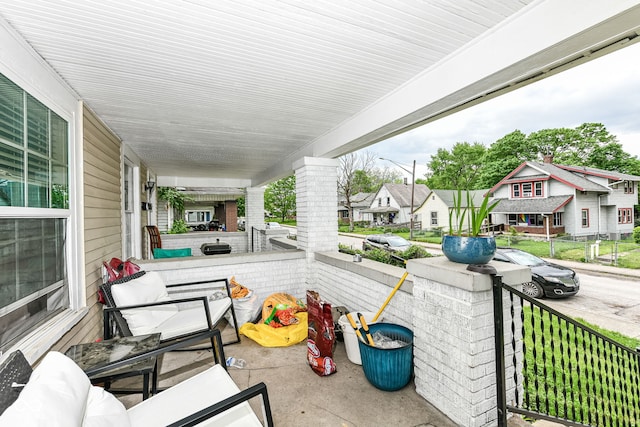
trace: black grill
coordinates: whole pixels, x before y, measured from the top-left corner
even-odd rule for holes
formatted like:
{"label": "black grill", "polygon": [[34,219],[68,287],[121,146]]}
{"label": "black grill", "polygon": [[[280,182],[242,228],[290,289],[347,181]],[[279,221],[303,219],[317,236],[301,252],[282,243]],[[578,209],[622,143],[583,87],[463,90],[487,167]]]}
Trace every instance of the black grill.
{"label": "black grill", "polygon": [[204,255],[210,255],[227,254],[231,253],[231,247],[228,243],[220,242],[219,243],[219,239],[216,243],[205,243],[201,245],[200,249]]}

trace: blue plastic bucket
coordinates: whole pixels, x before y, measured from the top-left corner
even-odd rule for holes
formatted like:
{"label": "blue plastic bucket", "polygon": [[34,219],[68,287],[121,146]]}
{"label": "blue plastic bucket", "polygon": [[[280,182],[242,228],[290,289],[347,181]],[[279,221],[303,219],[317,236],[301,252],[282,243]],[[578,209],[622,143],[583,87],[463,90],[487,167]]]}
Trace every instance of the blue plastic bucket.
{"label": "blue plastic bucket", "polygon": [[358,340],[363,369],[366,377],[369,382],[377,388],[387,391],[393,391],[401,389],[408,384],[411,378],[413,365],[413,332],[407,328],[400,325],[386,323],[379,323],[370,325],[369,330],[372,335],[378,331],[391,339],[405,341],[407,345],[397,348],[388,349],[371,346]]}

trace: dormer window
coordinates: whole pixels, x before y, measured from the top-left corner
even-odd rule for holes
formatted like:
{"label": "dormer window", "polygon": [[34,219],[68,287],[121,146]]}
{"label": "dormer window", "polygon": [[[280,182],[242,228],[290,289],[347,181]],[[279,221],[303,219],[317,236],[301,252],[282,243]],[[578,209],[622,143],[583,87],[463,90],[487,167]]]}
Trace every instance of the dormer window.
{"label": "dormer window", "polygon": [[525,198],[540,197],[544,197],[544,192],[543,181],[534,181],[530,182],[512,183],[512,198]]}

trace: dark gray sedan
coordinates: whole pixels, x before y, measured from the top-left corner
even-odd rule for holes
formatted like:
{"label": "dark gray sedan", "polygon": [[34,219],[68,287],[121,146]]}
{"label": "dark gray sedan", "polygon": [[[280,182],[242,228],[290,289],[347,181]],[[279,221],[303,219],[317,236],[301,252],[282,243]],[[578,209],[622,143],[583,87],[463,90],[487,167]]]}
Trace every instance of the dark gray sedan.
{"label": "dark gray sedan", "polygon": [[575,295],[579,290],[580,284],[578,276],[572,269],[559,265],[548,262],[534,255],[517,249],[509,248],[498,248],[493,259],[497,261],[508,262],[531,267],[532,281],[523,285],[523,293],[535,298],[549,297],[550,298],[560,298]]}

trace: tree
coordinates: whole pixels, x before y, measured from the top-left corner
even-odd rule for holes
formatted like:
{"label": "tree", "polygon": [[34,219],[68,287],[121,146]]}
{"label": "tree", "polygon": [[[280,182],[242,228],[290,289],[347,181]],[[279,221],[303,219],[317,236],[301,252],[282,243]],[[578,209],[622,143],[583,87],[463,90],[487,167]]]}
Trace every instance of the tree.
{"label": "tree", "polygon": [[476,187],[477,189],[491,188],[524,161],[536,159],[538,152],[537,147],[533,147],[527,140],[527,136],[519,130],[516,130],[511,133],[506,135],[492,144],[487,150],[485,154],[483,168],[482,166]]}
{"label": "tree", "polygon": [[575,129],[561,128],[555,129],[545,129],[529,134],[527,141],[532,147],[536,147],[538,152],[538,160],[543,160],[545,156],[552,156],[554,163],[570,165],[584,165],[584,153],[588,144],[582,139],[580,133]]}
{"label": "tree", "polygon": [[621,144],[616,142],[594,148],[587,160],[587,165],[593,167],[605,170],[615,171],[635,175],[640,175],[640,161],[636,156],[632,156],[624,151]]}
{"label": "tree", "polygon": [[292,175],[271,183],[265,188],[264,199],[265,209],[273,215],[279,217],[283,222],[289,217],[294,216],[296,212],[296,185],[295,176]]}
{"label": "tree", "polygon": [[337,190],[349,212],[349,228],[351,232],[354,228],[353,221],[353,204],[364,201],[358,198],[357,194],[365,192],[370,192],[373,184],[370,173],[373,169],[376,157],[374,153],[366,151],[358,153],[353,152],[345,155],[339,158]]}
{"label": "tree", "polygon": [[480,143],[457,142],[450,151],[442,148],[438,149],[436,154],[431,156],[431,161],[427,164],[431,170],[431,174],[427,179],[427,187],[434,189],[472,189],[476,188],[479,181],[480,171],[483,165],[483,160],[486,153],[486,148]]}

